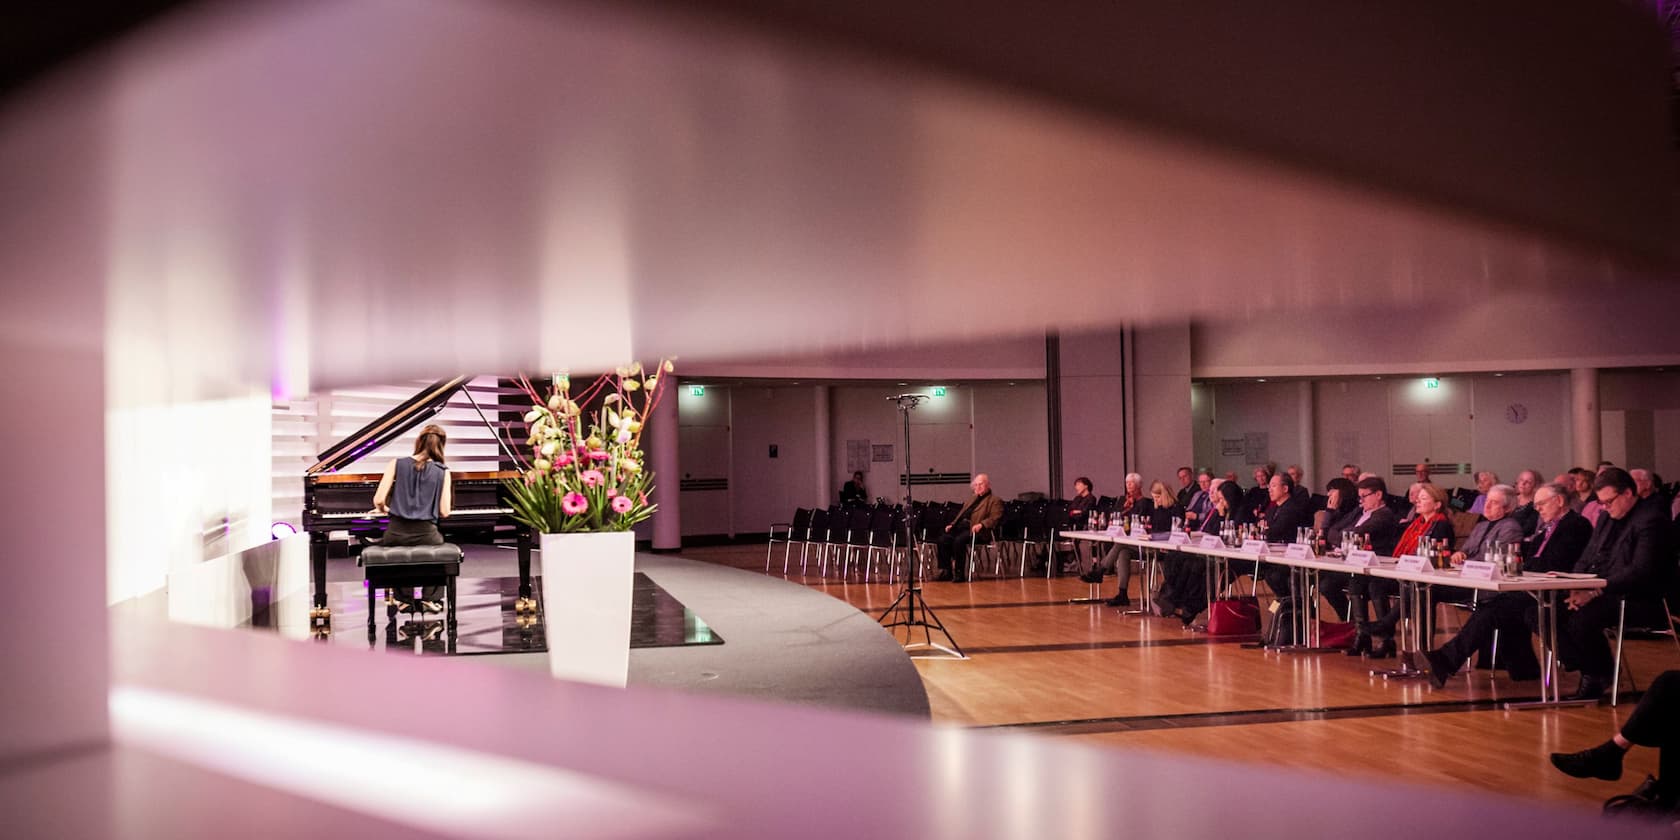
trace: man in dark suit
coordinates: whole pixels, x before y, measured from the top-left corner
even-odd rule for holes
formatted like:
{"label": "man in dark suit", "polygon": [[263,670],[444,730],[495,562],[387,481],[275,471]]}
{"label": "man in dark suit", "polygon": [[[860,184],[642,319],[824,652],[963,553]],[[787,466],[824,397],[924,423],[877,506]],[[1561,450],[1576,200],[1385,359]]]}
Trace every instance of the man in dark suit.
{"label": "man in dark suit", "polygon": [[1643,623],[1660,611],[1659,601],[1672,576],[1674,564],[1671,524],[1662,505],[1639,499],[1633,478],[1623,468],[1605,467],[1593,481],[1593,494],[1603,511],[1585,550],[1577,561],[1574,572],[1593,574],[1608,581],[1603,590],[1578,590],[1569,594],[1567,619],[1560,629],[1559,656],[1565,667],[1582,672],[1581,682],[1574,699],[1593,700],[1601,697],[1613,676],[1614,662],[1604,630],[1617,625],[1622,600],[1628,603],[1628,621]]}
{"label": "man in dark suit", "polygon": [[968,501],[937,541],[937,550],[940,571],[936,581],[968,582],[968,571],[966,557],[971,544],[990,542],[992,531],[1003,516],[1003,504],[991,491],[987,474],[976,474],[971,483],[975,496]]}
{"label": "man in dark suit", "polygon": [[[1312,526],[1312,517],[1308,502],[1295,496],[1296,485],[1287,473],[1279,473],[1272,476],[1267,487],[1272,507],[1267,514],[1266,540],[1272,543],[1294,543],[1299,528]],[[1263,567],[1263,578],[1278,600],[1292,605],[1292,585],[1290,568],[1279,564],[1269,564]]]}
{"label": "man in dark suit", "polygon": [[[1514,680],[1538,679],[1540,667],[1528,640],[1531,629],[1536,626],[1537,604],[1531,595],[1513,592],[1500,594],[1479,603],[1459,633],[1442,647],[1426,654],[1432,683],[1439,688],[1477,651],[1488,652],[1496,631],[1501,631],[1503,663]],[[1534,534],[1523,542],[1525,572],[1567,571],[1573,568],[1592,535],[1593,527],[1571,507],[1572,490],[1560,484],[1548,484],[1535,491],[1534,505],[1541,522]]]}

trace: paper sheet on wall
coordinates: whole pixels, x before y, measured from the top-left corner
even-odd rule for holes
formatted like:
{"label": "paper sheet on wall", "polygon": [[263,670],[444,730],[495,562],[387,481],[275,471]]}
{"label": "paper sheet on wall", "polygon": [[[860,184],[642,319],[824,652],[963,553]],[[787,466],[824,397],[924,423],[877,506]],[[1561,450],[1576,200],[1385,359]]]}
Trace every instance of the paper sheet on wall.
{"label": "paper sheet on wall", "polygon": [[868,472],[871,456],[871,444],[869,440],[846,440],[847,473]]}
{"label": "paper sheet on wall", "polygon": [[1269,460],[1269,432],[1251,432],[1244,435],[1244,449],[1245,463],[1251,465],[1266,464]]}

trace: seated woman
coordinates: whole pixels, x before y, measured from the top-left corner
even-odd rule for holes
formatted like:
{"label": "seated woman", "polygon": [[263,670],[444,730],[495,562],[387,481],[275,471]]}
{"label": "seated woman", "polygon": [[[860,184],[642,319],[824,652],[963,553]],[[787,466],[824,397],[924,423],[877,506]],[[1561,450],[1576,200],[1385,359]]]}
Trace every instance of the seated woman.
{"label": "seated woman", "polygon": [[[1175,552],[1165,556],[1163,563],[1163,586],[1156,599],[1157,612],[1162,615],[1179,617],[1186,627],[1191,625],[1197,615],[1207,608],[1209,600],[1207,557]],[[1242,504],[1243,494],[1240,487],[1234,482],[1219,480],[1213,484],[1213,506],[1201,520],[1199,532],[1218,536],[1224,524]]]}
{"label": "seated woman", "polygon": [[[1400,617],[1399,605],[1388,606],[1388,600],[1399,593],[1397,581],[1362,575],[1355,579],[1349,590],[1354,619],[1360,627],[1354,645],[1348,652],[1349,656],[1367,654],[1374,658],[1387,658],[1395,655],[1394,633]],[[1372,540],[1374,549],[1380,554],[1399,556],[1415,553],[1423,539],[1452,541],[1454,535],[1452,523],[1446,516],[1447,493],[1435,484],[1420,484],[1415,492],[1415,515],[1390,552],[1381,552],[1374,534]],[[1365,605],[1367,601],[1374,606],[1381,617],[1373,622],[1365,622]],[[1373,639],[1380,640],[1380,644],[1373,648]]]}
{"label": "seated woman", "polygon": [[[1150,487],[1150,506],[1148,530],[1152,534],[1165,534],[1171,531],[1174,518],[1182,519],[1184,511],[1173,492],[1163,481],[1155,480]],[[1106,603],[1111,606],[1124,607],[1130,604],[1128,591],[1131,574],[1131,561],[1136,555],[1130,548],[1116,545],[1103,560],[1113,562],[1118,582],[1118,593]],[[1122,548],[1131,556],[1120,557]],[[1146,601],[1149,593],[1143,592]]]}
{"label": "seated woman", "polygon": [[[1339,547],[1344,534],[1359,520],[1361,512],[1353,481],[1343,477],[1337,477],[1327,483],[1325,508],[1314,513],[1314,527],[1324,535],[1325,544],[1331,548]],[[1321,596],[1328,602],[1337,616],[1347,615],[1349,603],[1346,593],[1351,581],[1351,575],[1326,572],[1319,575],[1319,588]]]}

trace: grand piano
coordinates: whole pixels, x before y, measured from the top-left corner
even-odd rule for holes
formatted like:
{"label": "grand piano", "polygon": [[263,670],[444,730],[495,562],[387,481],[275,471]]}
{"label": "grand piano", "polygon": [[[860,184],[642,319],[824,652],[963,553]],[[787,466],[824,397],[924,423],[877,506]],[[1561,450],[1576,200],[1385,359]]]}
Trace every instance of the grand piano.
{"label": "grand piano", "polygon": [[[330,626],[330,612],[326,596],[326,564],[332,532],[347,531],[352,541],[372,545],[383,535],[387,517],[374,510],[373,499],[386,463],[359,465],[359,460],[433,418],[447,406],[453,396],[463,392],[471,377],[463,376],[438,381],[320,454],[317,462],[305,471],[302,528],[309,534],[313,597],[309,620],[314,628]],[[518,547],[519,595],[515,610],[520,614],[536,611],[530,573],[532,539],[529,529],[513,520],[503,481],[521,476],[516,469],[474,472],[452,471],[452,513],[438,522],[447,540],[470,533],[477,536],[494,535],[498,527],[512,529]],[[504,444],[505,465],[511,466],[515,460]],[[493,423],[479,410],[479,417],[494,432]],[[357,465],[371,472],[344,472]]]}

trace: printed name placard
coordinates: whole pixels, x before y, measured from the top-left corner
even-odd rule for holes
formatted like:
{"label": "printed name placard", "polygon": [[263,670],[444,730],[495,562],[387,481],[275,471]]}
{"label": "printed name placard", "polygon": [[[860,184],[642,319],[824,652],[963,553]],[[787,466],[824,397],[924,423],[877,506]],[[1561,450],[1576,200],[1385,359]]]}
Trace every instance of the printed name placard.
{"label": "printed name placard", "polygon": [[1122,526],[1117,523],[1108,526],[1105,532],[1107,536],[1119,536],[1122,532]]}
{"label": "printed name placard", "polygon": [[1148,539],[1148,532],[1141,526],[1134,525],[1130,534],[1131,537],[1135,539]]}
{"label": "printed name placard", "polygon": [[1491,562],[1467,560],[1463,564],[1461,570],[1461,577],[1468,579],[1481,580],[1497,580],[1499,576],[1497,566]]}
{"label": "printed name placard", "polygon": [[1167,543],[1170,545],[1187,545],[1191,542],[1189,533],[1179,531],[1174,531],[1168,536]]}
{"label": "printed name placard", "polygon": [[1242,542],[1241,551],[1245,553],[1259,554],[1264,555],[1267,551],[1267,545],[1264,540],[1246,539]]}
{"label": "printed name placard", "polygon": [[1353,550],[1343,560],[1346,565],[1358,567],[1367,568],[1375,564],[1375,555],[1374,551],[1368,550]]}
{"label": "printed name placard", "polygon": [[1313,559],[1312,549],[1309,545],[1301,543],[1292,543],[1286,547],[1284,554],[1286,559],[1305,560]]}
{"label": "printed name placard", "polygon": [[1205,549],[1224,549],[1226,546],[1222,538],[1217,535],[1211,534],[1205,534],[1201,536],[1198,547]]}
{"label": "printed name placard", "polygon": [[1415,555],[1407,555],[1399,558],[1396,568],[1400,571],[1426,574],[1432,572],[1433,568],[1429,560],[1423,557]]}

